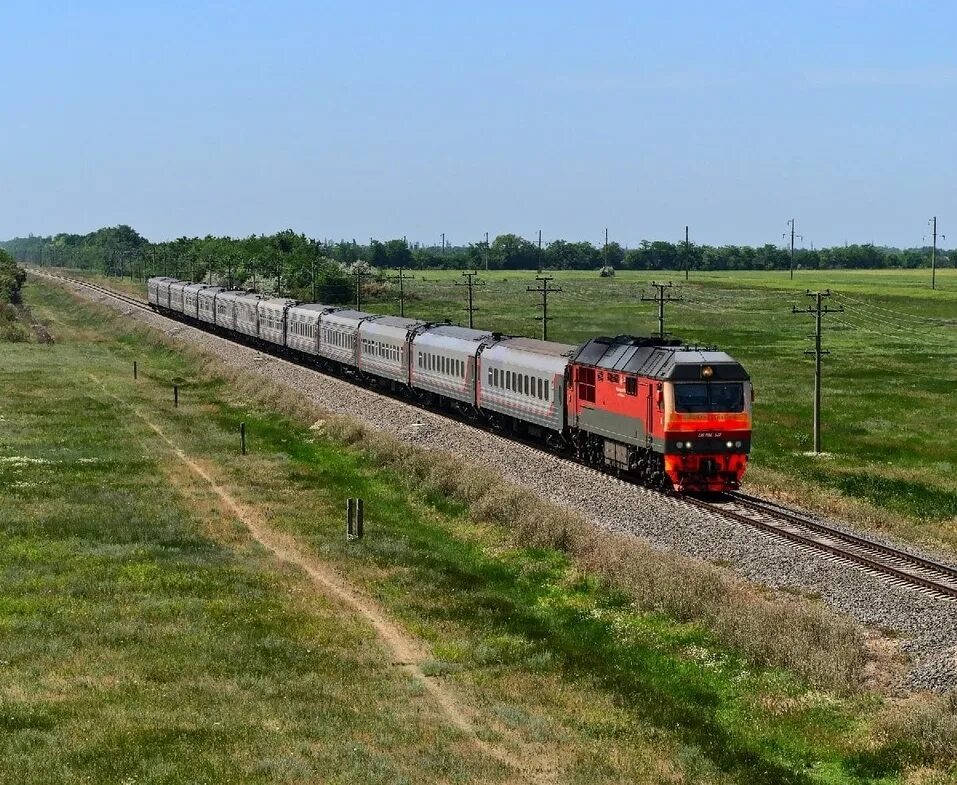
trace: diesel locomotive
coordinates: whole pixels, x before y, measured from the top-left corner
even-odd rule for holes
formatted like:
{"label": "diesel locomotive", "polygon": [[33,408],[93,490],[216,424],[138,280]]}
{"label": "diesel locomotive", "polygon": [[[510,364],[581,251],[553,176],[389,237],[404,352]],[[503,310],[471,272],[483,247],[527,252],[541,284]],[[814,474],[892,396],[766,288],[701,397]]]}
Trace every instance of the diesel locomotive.
{"label": "diesel locomotive", "polygon": [[751,447],[752,387],[747,371],[727,353],[684,346],[680,341],[628,336],[594,338],[579,346],[504,335],[494,332],[286,299],[155,276],[148,281],[148,301],[155,310],[353,379],[360,383],[408,395],[429,408],[452,411],[520,436],[541,441],[551,449],[572,456],[595,467],[635,478],[652,487],[679,492],[718,492],[739,488]]}

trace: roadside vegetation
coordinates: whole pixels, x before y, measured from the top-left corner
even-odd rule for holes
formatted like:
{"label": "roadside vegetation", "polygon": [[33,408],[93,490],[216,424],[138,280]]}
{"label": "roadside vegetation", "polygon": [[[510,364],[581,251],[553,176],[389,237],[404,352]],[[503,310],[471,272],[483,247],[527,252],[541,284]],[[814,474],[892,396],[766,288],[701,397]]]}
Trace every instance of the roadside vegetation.
{"label": "roadside vegetation", "polygon": [[[862,689],[861,633],[809,601],[765,595],[716,569],[650,552],[624,540],[598,537],[585,523],[446,456],[415,451],[347,420],[319,414],[301,398],[260,378],[239,380],[213,362],[50,287],[31,286],[31,302],[58,337],[57,346],[6,346],[0,376],[0,479],[0,578],[7,601],[0,619],[0,693],[9,731],[0,737],[0,781],[21,771],[37,773],[17,782],[130,779],[142,782],[212,781],[495,782],[511,775],[422,711],[421,695],[384,663],[368,632],[339,606],[309,592],[296,572],[279,569],[187,481],[153,433],[125,407],[135,405],[244,503],[262,511],[269,524],[345,576],[432,650],[425,669],[473,706],[484,738],[506,745],[515,739],[567,782],[897,782],[907,769],[922,767],[926,782],[943,781],[954,762],[954,706],[946,700],[907,707]],[[367,538],[354,544],[343,539],[342,500],[358,494],[367,502]],[[251,455],[238,457],[237,422],[248,422]],[[171,408],[170,385],[181,384],[181,408]],[[140,361],[140,381],[131,380],[132,359]]]}
{"label": "roadside vegetation", "polygon": [[21,301],[20,291],[26,278],[26,272],[17,265],[8,253],[0,248],[0,341],[12,342],[17,341],[24,341],[29,339],[30,331],[24,324],[20,307]]}

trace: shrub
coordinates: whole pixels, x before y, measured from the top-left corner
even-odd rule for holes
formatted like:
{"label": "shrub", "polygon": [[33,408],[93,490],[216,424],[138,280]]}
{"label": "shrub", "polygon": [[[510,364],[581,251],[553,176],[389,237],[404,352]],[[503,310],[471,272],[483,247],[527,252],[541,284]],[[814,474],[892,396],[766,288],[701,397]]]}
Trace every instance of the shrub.
{"label": "shrub", "polygon": [[924,766],[947,767],[957,764],[957,691],[945,696],[921,694],[912,696],[904,701],[888,705],[876,720],[874,728],[877,746],[875,757],[891,766]]}

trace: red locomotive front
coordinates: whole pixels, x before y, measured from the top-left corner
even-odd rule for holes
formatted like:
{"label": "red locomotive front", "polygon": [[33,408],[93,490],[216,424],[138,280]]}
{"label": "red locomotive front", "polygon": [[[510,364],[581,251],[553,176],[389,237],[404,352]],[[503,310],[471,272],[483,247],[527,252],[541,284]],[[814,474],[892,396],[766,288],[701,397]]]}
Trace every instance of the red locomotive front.
{"label": "red locomotive front", "polygon": [[745,469],[751,441],[751,381],[744,368],[726,353],[687,347],[676,341],[620,336],[594,339],[581,347],[569,365],[568,423],[575,452],[590,463],[636,476],[650,486],[679,491],[724,491],[739,487]]}

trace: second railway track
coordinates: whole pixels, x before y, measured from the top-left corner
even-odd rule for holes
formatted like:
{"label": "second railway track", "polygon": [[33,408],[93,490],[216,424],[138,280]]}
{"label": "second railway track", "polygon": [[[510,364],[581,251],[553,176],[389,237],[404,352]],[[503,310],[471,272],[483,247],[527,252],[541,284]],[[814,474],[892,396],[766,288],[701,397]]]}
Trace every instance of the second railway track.
{"label": "second railway track", "polygon": [[[843,530],[766,500],[738,492],[725,495],[714,501],[687,496],[677,497],[684,503],[787,540],[797,545],[855,565],[873,574],[877,574],[897,584],[910,586],[940,597],[957,599],[957,567],[932,560],[886,544]],[[144,300],[85,280],[44,272],[32,271],[39,275],[63,281],[99,293],[137,308],[155,313]]]}

